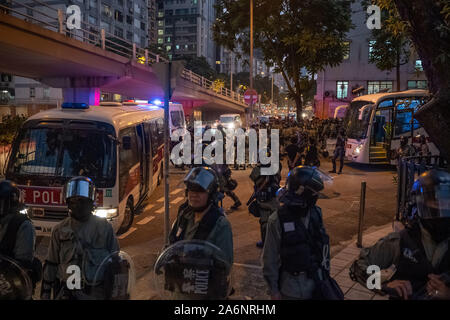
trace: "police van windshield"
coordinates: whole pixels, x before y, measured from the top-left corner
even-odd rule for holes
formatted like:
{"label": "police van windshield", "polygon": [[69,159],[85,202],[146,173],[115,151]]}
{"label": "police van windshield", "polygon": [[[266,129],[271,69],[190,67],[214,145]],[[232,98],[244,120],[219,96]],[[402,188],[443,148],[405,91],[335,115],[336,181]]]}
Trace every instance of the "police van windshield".
{"label": "police van windshield", "polygon": [[351,103],[350,108],[347,113],[344,122],[347,128],[347,137],[351,139],[365,139],[366,137],[371,115],[373,108],[373,103],[366,101],[356,101]]}
{"label": "police van windshield", "polygon": [[114,132],[112,128],[108,130],[99,130],[94,127],[59,126],[53,127],[37,126],[22,129],[14,143],[6,174],[16,181],[32,179],[39,180],[47,178],[63,178],[64,181],[71,177],[80,175],[90,177],[97,187],[114,187],[115,179],[116,158]]}
{"label": "police van windshield", "polygon": [[234,116],[223,116],[225,117],[220,117],[220,121],[223,123],[227,123],[232,122],[236,119],[235,118]]}

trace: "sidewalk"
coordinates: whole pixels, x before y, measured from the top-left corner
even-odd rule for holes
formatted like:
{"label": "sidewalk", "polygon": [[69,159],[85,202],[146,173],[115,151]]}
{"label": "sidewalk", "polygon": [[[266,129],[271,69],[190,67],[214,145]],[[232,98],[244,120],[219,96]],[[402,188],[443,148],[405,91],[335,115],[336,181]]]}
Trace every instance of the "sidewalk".
{"label": "sidewalk", "polygon": [[[338,283],[345,295],[345,300],[388,300],[388,296],[382,296],[374,293],[358,283],[350,279],[349,272],[349,268],[355,259],[359,257],[360,249],[356,245],[356,241],[352,240],[350,244],[346,245],[346,247],[338,252],[331,260],[331,267],[330,274]],[[388,224],[369,234],[363,234],[363,247],[369,247],[373,245],[381,238],[392,232],[392,224]]]}

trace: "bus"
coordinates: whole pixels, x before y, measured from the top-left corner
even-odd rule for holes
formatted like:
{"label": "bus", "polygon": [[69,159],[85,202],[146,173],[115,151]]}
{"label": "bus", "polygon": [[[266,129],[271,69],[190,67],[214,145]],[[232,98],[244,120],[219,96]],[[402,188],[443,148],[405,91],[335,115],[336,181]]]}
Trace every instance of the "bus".
{"label": "bus", "polygon": [[85,176],[92,179],[97,189],[95,214],[108,220],[117,234],[125,233],[131,227],[135,213],[139,214],[144,202],[162,180],[164,136],[164,110],[158,107],[150,105],[140,106],[125,106],[120,103],[104,103],[100,106],[91,106],[81,103],[64,103],[60,109],[54,109],[38,113],[27,120],[14,140],[5,172],[5,178],[16,182],[21,192],[21,197],[26,206],[26,211],[32,220],[38,236],[49,236],[54,226],[69,215],[63,194],[63,186],[73,176]]}
{"label": "bus", "polygon": [[359,163],[371,164],[373,163],[396,164],[396,151],[400,146],[400,138],[408,135],[410,143],[417,143],[419,135],[427,137],[428,147],[432,155],[439,155],[437,147],[430,140],[425,130],[414,117],[414,113],[426,102],[428,92],[424,90],[408,90],[408,91],[389,93],[381,93],[361,96],[354,99],[351,103],[345,117],[344,122],[347,132],[346,158],[351,161]]}

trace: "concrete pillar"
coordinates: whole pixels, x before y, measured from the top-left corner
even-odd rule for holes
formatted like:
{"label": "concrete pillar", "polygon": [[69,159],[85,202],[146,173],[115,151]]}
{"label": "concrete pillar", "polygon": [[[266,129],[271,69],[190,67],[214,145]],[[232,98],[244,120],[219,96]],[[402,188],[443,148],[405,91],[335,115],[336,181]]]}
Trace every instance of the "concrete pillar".
{"label": "concrete pillar", "polygon": [[100,101],[101,94],[99,88],[63,88],[63,96],[64,102],[86,103],[89,105],[99,105]]}

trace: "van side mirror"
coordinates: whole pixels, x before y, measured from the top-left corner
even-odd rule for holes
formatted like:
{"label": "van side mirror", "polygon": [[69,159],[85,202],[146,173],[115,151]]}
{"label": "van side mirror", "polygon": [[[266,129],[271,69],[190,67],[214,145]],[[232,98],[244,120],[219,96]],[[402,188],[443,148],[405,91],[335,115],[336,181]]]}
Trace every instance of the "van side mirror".
{"label": "van side mirror", "polygon": [[131,148],[131,137],[129,136],[126,136],[122,137],[122,148],[125,150],[130,150]]}

